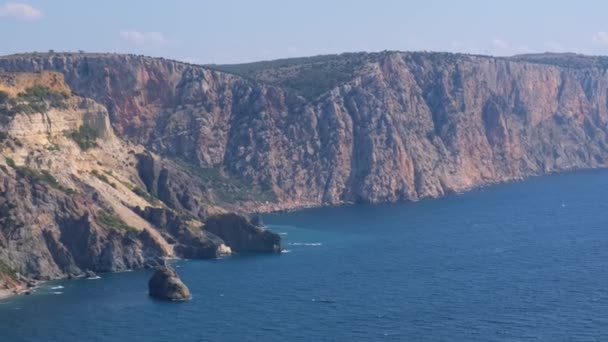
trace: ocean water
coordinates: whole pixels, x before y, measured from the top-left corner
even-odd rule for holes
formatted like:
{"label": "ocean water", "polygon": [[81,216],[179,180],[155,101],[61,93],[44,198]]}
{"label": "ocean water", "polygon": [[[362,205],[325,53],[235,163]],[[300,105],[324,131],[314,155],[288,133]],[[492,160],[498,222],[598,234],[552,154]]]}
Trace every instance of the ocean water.
{"label": "ocean water", "polygon": [[175,266],[194,296],[191,302],[169,303],[152,300],[147,295],[147,283],[152,271],[102,275],[102,279],[51,282],[34,294],[0,302],[0,341],[393,341],[608,341],[608,171],[590,171],[557,175],[500,185],[435,200],[387,205],[358,205],[267,215],[263,219],[275,231],[283,235],[286,252],[279,256],[241,256],[212,261],[179,261]]}

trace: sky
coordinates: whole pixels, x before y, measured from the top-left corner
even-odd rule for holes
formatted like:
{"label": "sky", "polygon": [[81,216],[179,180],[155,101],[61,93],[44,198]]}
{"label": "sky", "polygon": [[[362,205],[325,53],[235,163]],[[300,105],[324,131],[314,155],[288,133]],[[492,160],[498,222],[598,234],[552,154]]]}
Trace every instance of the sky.
{"label": "sky", "polygon": [[414,50],[464,52],[499,56],[538,52],[573,52],[597,55],[608,55],[608,0],[509,0],[417,0],[202,0],[40,0],[8,1],[0,0],[0,55],[37,51],[49,51],[124,52],[171,58],[194,63],[233,63],[281,58],[345,52],[395,50]]}

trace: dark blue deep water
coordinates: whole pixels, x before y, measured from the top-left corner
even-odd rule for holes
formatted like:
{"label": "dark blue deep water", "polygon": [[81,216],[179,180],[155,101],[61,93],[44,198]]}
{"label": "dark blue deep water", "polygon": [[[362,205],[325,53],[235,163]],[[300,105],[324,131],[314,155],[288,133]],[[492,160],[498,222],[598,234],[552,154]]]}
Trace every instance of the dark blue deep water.
{"label": "dark blue deep water", "polygon": [[33,295],[0,302],[0,341],[418,341],[608,341],[608,170],[564,174],[494,186],[460,195],[414,203],[375,206],[361,205],[309,210],[265,216],[265,222],[283,235],[287,252],[280,256],[242,256],[213,261],[181,261],[175,265],[195,297],[188,303],[165,303],[149,299],[146,292],[150,271],[103,275],[102,279],[50,283]]}

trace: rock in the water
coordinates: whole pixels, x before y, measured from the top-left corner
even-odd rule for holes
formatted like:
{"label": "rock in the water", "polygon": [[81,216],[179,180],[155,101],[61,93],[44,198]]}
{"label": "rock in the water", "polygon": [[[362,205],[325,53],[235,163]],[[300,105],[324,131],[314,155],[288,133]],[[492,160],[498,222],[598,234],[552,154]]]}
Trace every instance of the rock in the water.
{"label": "rock in the water", "polygon": [[205,223],[204,230],[209,232],[221,238],[232,251],[250,253],[280,253],[281,249],[281,240],[279,235],[254,225],[243,216],[235,214],[223,214],[209,217]]}
{"label": "rock in the water", "polygon": [[254,215],[250,220],[251,224],[252,224],[257,227],[263,227],[264,225],[262,220],[260,216],[258,215]]}
{"label": "rock in the water", "polygon": [[85,271],[85,277],[88,278],[96,278],[97,276],[98,275],[94,272],[90,270],[86,270],[88,271]]}
{"label": "rock in the water", "polygon": [[169,267],[158,268],[149,282],[149,295],[154,298],[174,301],[187,300],[191,299],[191,295],[188,288],[181,280],[175,271]]}

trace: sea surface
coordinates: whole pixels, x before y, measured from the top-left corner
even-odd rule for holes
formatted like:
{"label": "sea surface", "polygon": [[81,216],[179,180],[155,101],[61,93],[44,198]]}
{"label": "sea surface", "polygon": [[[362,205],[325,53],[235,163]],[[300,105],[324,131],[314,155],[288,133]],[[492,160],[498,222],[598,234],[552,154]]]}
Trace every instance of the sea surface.
{"label": "sea surface", "polygon": [[587,171],[536,178],[526,181],[499,185],[439,199],[388,205],[358,205],[267,215],[263,219],[273,230],[282,234],[285,251],[283,255],[241,256],[212,261],[178,261],[175,267],[193,294],[192,302],[170,303],[151,300],[147,294],[147,282],[152,272],[148,270],[117,274],[102,274],[101,279],[51,282],[32,295],[0,301],[0,341],[300,341],[608,341],[608,171]]}

